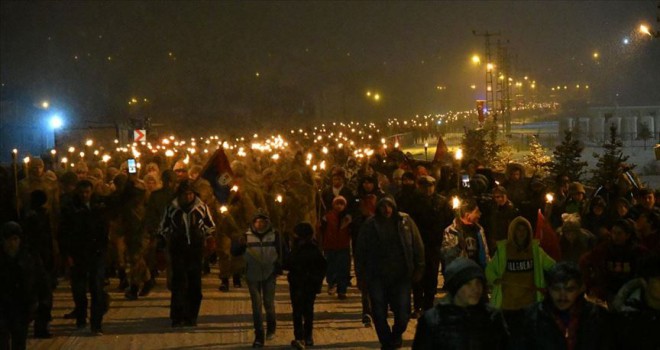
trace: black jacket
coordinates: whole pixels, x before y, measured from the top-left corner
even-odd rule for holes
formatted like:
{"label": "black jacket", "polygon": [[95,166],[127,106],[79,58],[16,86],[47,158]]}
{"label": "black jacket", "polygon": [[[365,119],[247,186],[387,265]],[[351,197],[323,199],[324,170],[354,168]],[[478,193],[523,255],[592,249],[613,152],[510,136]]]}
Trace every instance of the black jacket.
{"label": "black jacket", "polygon": [[437,349],[473,350],[483,349],[492,350],[505,349],[507,344],[508,332],[501,313],[491,308],[485,303],[463,308],[447,302],[442,302],[425,312],[418,322],[412,349]]}
{"label": "black jacket", "polygon": [[416,193],[411,211],[408,213],[417,225],[425,247],[427,254],[433,252],[439,256],[443,238],[444,228],[450,225],[454,217],[452,210],[446,198],[438,194],[434,194],[427,196],[420,193]]}
{"label": "black jacket", "polygon": [[0,248],[0,328],[5,328],[1,323],[9,322],[13,323],[18,322],[24,322],[27,324],[36,310],[39,296],[44,288],[48,288],[46,281],[47,281],[45,272],[40,264],[38,259],[34,259],[26,249],[21,248],[16,257],[11,258]]}
{"label": "black jacket", "polygon": [[[525,312],[523,329],[518,338],[512,340],[515,349],[561,350],[567,348],[565,332],[561,331],[553,314],[553,307],[550,300],[541,301],[530,306]],[[576,337],[575,350],[587,349],[591,350],[602,349],[611,349],[613,344],[611,336],[615,332],[612,328],[613,324],[611,315],[602,307],[582,299],[576,314],[579,319]]]}
{"label": "black jacket", "polygon": [[322,284],[326,273],[327,263],[316,242],[312,240],[295,242],[293,247],[284,264],[284,269],[289,271],[287,278],[292,291],[297,290],[316,294],[321,290]]}
{"label": "black jacket", "polygon": [[104,202],[94,198],[89,205],[85,205],[77,197],[62,209],[61,231],[63,235],[63,253],[73,258],[75,264],[80,264],[84,265],[103,258],[107,250],[108,244],[108,209]]}

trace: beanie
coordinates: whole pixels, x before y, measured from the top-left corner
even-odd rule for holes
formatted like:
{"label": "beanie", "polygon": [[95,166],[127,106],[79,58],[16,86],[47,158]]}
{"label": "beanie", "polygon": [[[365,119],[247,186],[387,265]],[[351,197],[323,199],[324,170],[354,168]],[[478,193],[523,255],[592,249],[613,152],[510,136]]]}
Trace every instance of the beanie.
{"label": "beanie", "polygon": [[347,203],[347,202],[346,198],[340,195],[337,196],[333,198],[332,203],[333,205],[336,202],[342,202],[345,206]]}
{"label": "beanie", "polygon": [[21,237],[22,235],[22,230],[21,226],[17,223],[13,221],[9,221],[9,222],[4,223],[0,228],[1,237],[3,241],[14,236],[18,236]]}
{"label": "beanie", "polygon": [[483,269],[475,262],[469,258],[459,257],[452,261],[447,267],[445,271],[445,278],[444,287],[453,297],[463,285],[476,278],[480,279],[485,285],[485,277]]}
{"label": "beanie", "polygon": [[296,225],[295,225],[293,230],[295,235],[299,238],[301,239],[305,239],[310,237],[313,235],[314,231],[311,224],[307,222],[301,222]]}

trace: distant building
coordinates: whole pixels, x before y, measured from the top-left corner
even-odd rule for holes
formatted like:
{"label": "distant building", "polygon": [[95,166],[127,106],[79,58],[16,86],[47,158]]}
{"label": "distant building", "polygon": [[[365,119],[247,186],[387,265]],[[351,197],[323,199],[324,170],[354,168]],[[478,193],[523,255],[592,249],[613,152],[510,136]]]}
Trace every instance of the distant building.
{"label": "distant building", "polygon": [[564,118],[560,123],[560,132],[567,130],[577,130],[581,137],[596,142],[600,142],[607,139],[610,125],[616,126],[621,139],[626,141],[637,139],[639,131],[644,124],[654,136],[653,139],[658,139],[660,134],[660,106],[611,106],[607,107],[589,107],[584,116],[580,116]]}

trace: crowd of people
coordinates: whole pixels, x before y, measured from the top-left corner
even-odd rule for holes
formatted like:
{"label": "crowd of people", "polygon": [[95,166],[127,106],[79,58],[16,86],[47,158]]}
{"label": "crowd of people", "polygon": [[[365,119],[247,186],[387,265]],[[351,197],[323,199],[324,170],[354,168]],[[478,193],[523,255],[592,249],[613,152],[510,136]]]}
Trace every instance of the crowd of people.
{"label": "crowd of people", "polygon": [[[261,347],[276,334],[275,288],[277,277],[286,273],[293,312],[294,336],[291,345],[299,349],[314,346],[313,327],[315,297],[322,291],[343,301],[354,286],[361,297],[363,325],[374,327],[383,350],[400,348],[410,319],[418,319],[413,349],[542,349],[659,348],[660,310],[660,216],[654,189],[645,188],[621,191],[610,185],[595,191],[561,173],[552,181],[525,176],[525,168],[514,163],[501,175],[468,161],[464,169],[433,162],[416,163],[405,157],[395,146],[375,155],[356,159],[339,147],[331,150],[326,170],[309,167],[303,148],[274,159],[249,150],[241,158],[232,154],[229,198],[218,198],[214,184],[204,177],[204,161],[177,160],[173,166],[159,156],[143,157],[146,166],[132,174],[126,161],[115,165],[81,161],[72,168],[60,168],[33,156],[15,189],[8,171],[2,169],[2,250],[0,254],[0,326],[3,348],[24,349],[32,320],[35,338],[51,338],[53,291],[58,283],[70,283],[75,309],[63,316],[95,335],[103,335],[103,316],[112,306],[107,293],[110,288],[120,289],[128,300],[148,297],[161,275],[171,293],[171,327],[195,327],[203,298],[202,276],[218,265],[221,292],[247,285],[252,304],[255,339],[252,347]],[[439,293],[439,275],[445,279]]]}

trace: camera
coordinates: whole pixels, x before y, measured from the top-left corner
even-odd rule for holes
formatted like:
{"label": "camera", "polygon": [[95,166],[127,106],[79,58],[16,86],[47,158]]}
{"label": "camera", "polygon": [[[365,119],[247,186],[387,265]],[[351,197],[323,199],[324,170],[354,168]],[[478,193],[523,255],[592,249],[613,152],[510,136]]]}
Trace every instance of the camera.
{"label": "camera", "polygon": [[133,158],[129,158],[127,161],[128,169],[128,173],[131,174],[136,174],[137,172],[136,160]]}

